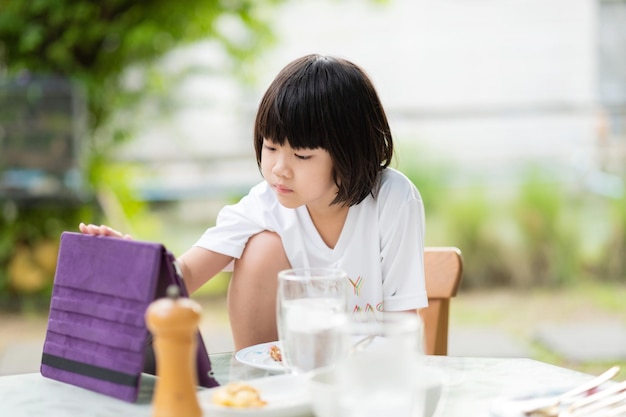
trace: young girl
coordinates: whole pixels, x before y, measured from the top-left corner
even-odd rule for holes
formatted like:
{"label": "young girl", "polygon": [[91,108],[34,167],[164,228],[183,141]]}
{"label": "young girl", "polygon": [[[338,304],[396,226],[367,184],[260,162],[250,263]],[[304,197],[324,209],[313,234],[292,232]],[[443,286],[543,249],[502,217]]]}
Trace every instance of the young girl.
{"label": "young girl", "polygon": [[[351,289],[350,307],[354,311],[412,311],[427,306],[423,261],[424,237],[424,210],[419,192],[404,175],[389,167],[393,154],[393,141],[384,109],[370,80],[363,70],[351,62],[330,56],[308,55],[291,62],[279,73],[262,98],[255,121],[254,140],[257,162],[264,180],[235,205],[224,207],[218,215],[216,225],[206,230],[194,246],[179,258],[187,288],[192,293],[234,260],[228,295],[228,310],[236,349],[277,339],[275,309],[278,271],[285,269],[308,266],[339,267],[348,273]],[[107,227],[80,224],[82,233],[120,236],[124,235]]]}

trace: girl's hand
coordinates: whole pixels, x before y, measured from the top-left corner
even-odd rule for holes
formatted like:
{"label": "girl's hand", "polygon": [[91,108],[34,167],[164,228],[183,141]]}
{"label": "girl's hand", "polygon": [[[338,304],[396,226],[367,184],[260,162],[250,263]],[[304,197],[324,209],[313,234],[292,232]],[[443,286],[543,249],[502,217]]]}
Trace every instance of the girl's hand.
{"label": "girl's hand", "polygon": [[85,225],[84,223],[80,223],[79,226],[80,231],[84,234],[91,235],[97,235],[115,237],[126,239],[132,239],[132,236],[128,234],[124,234],[109,227],[105,225],[98,226],[93,224]]}

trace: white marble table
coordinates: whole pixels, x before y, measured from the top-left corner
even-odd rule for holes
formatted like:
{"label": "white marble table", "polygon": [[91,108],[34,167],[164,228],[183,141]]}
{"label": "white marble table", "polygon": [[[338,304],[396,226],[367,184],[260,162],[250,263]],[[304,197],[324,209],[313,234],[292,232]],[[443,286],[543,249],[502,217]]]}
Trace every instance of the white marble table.
{"label": "white marble table", "polygon": [[[447,417],[490,417],[490,408],[495,399],[528,389],[560,387],[590,379],[590,375],[529,359],[519,358],[480,358],[428,356],[426,362],[447,372],[450,378],[444,397],[439,415]],[[77,387],[48,379],[36,373],[0,377],[0,416],[13,417],[119,417],[152,416],[151,397],[154,385],[154,377],[147,375],[143,378],[140,399],[135,403],[128,403]],[[211,359],[216,378],[222,384],[232,380],[251,379],[268,375],[264,371],[240,364],[233,357],[233,353],[211,354]]]}

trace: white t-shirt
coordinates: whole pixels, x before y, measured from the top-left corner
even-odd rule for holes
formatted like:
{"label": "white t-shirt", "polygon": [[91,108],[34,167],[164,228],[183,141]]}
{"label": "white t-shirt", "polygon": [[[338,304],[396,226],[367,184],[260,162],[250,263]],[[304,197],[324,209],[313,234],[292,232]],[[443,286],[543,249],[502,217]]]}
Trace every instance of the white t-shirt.
{"label": "white t-shirt", "polygon": [[381,172],[380,188],[376,199],[370,195],[357,205],[350,207],[342,232],[334,248],[330,248],[325,244],[314,225],[305,205],[294,209],[285,208],[278,201],[274,192],[265,181],[253,187],[249,193],[236,204],[224,207],[218,214],[216,226],[208,229],[194,245],[237,258],[241,256],[249,237],[264,230],[276,232],[281,238],[291,267],[338,267],[347,272],[351,286],[350,305],[353,311],[377,310],[400,311],[426,307],[428,303],[425,288],[423,259],[425,222],[423,204],[419,192],[406,176],[390,167]]}

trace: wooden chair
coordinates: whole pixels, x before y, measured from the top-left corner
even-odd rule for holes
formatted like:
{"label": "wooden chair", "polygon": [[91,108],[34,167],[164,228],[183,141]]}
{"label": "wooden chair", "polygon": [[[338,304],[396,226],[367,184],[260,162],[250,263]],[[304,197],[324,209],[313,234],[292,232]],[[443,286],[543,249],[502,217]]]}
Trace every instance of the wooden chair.
{"label": "wooden chair", "polygon": [[425,353],[431,355],[447,355],[448,345],[449,315],[450,299],[456,295],[462,278],[462,260],[461,251],[455,247],[425,247],[424,260],[426,287],[429,302],[429,306],[419,311],[424,323],[425,347]]}

